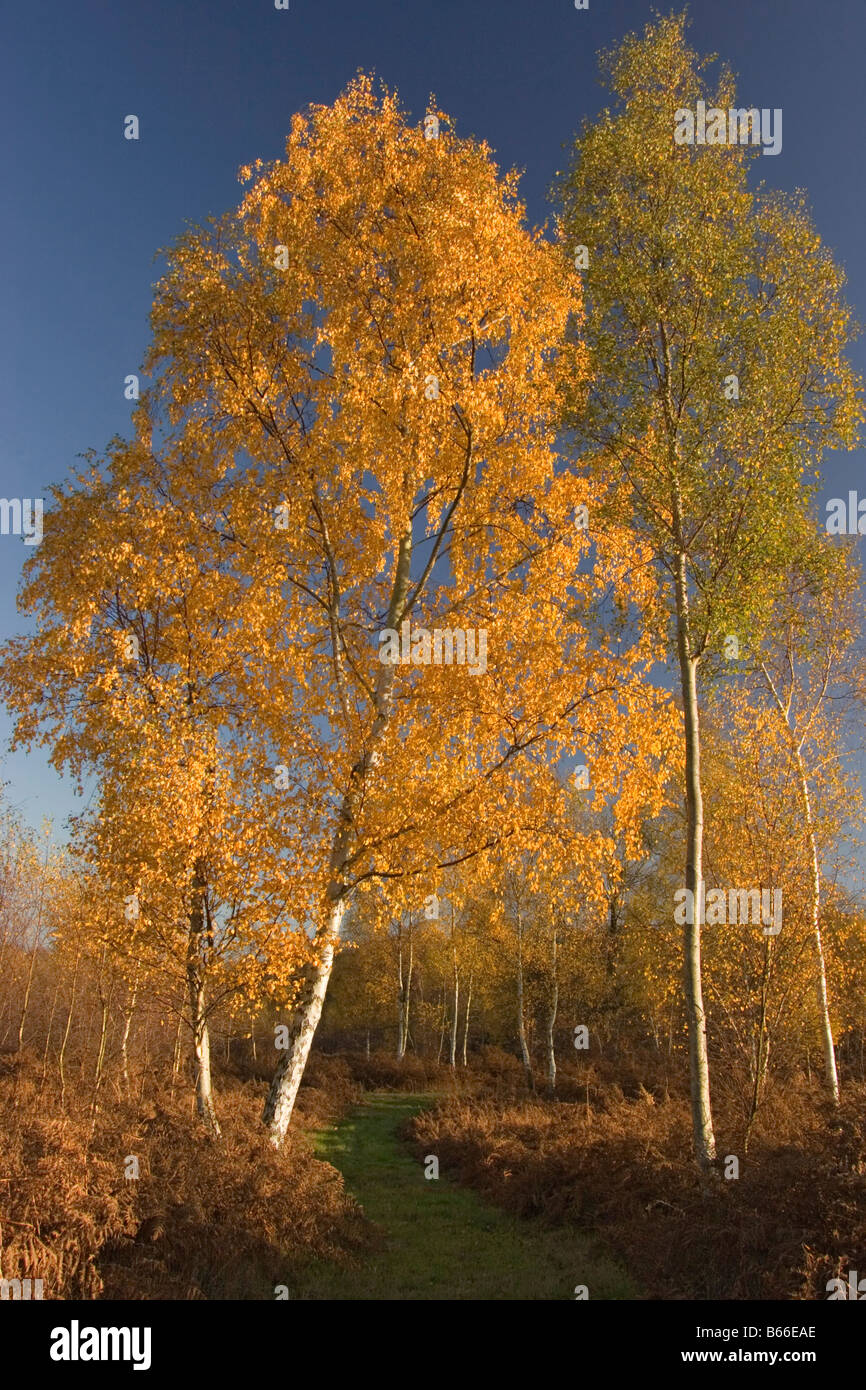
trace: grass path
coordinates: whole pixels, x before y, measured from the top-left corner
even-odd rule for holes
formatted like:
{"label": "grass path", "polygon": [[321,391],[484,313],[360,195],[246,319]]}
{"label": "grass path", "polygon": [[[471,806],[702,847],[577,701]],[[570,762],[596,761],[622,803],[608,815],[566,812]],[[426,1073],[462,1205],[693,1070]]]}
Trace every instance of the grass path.
{"label": "grass path", "polygon": [[397,1134],[408,1117],[437,1099],[429,1095],[376,1092],[335,1126],[312,1135],[317,1155],[342,1171],[347,1188],[382,1231],[382,1246],[350,1269],[322,1262],[306,1266],[297,1277],[293,1298],[321,1300],[572,1300],[576,1284],[587,1285],[590,1299],[628,1299],[637,1296],[626,1275],[590,1238],[568,1228],[547,1228],[535,1221],[521,1220],[485,1203],[476,1193],[451,1183],[444,1172],[437,1180],[424,1178],[424,1164],[412,1155]]}

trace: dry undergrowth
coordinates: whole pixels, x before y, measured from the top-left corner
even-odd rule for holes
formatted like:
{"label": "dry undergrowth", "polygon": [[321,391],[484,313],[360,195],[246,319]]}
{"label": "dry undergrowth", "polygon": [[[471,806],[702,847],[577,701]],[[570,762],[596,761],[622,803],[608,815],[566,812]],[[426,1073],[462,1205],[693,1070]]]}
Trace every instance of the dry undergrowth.
{"label": "dry undergrowth", "polygon": [[[159,1090],[132,1105],[108,1084],[102,1088],[94,1116],[89,1095],[79,1104],[67,1093],[64,1109],[49,1084],[39,1096],[39,1069],[33,1058],[21,1056],[0,1065],[0,1275],[5,1278],[42,1278],[45,1298],[194,1299],[273,1298],[276,1284],[290,1283],[293,1266],[311,1257],[344,1258],[367,1247],[370,1228],[333,1167],[314,1158],[305,1139],[295,1132],[280,1154],[269,1146],[260,1123],[261,1089],[223,1080],[218,1102],[223,1141],[211,1143],[190,1113],[188,1096]],[[358,1093],[346,1069],[335,1059],[320,1059],[298,1101],[299,1118],[310,1124],[328,1117]],[[129,1157],[138,1158],[139,1180],[125,1179]]]}
{"label": "dry undergrowth", "polygon": [[[359,1098],[362,1088],[439,1091],[442,1102],[414,1118],[409,1131],[420,1155],[437,1153],[443,1174],[468,1183],[514,1213],[598,1231],[624,1262],[646,1297],[710,1299],[824,1299],[829,1278],[866,1268],[866,1085],[848,1081],[839,1118],[830,1117],[816,1087],[797,1077],[775,1083],[759,1116],[747,1155],[742,1152],[743,1123],[730,1087],[716,1107],[719,1153],[739,1155],[740,1177],[705,1190],[697,1180],[690,1154],[688,1108],[681,1079],[656,1072],[644,1056],[562,1066],[556,1103],[528,1093],[520,1062],[510,1054],[488,1047],[467,1071],[379,1055],[313,1056],[296,1109],[302,1126],[334,1120]],[[263,1082],[245,1068],[219,1077],[218,1106],[224,1139],[211,1143],[192,1115],[188,1087],[180,1080],[175,1093],[155,1082],[129,1099],[113,1080],[104,1083],[94,1112],[90,1093],[68,1086],[63,1103],[50,1079],[40,1094],[41,1063],[25,1054],[0,1059],[0,1278],[42,1278],[46,1298],[190,1299],[269,1298],[309,1259],[363,1259],[378,1239],[332,1167],[314,1157],[298,1126],[280,1154],[269,1147],[260,1124]],[[138,1157],[140,1177],[130,1182],[123,1173],[130,1155]]]}
{"label": "dry undergrowth", "polygon": [[[513,1212],[595,1229],[622,1258],[647,1297],[710,1299],[825,1299],[827,1280],[850,1269],[866,1270],[866,1085],[848,1084],[839,1121],[830,1119],[817,1091],[799,1079],[776,1085],[759,1117],[747,1155],[743,1155],[737,1116],[720,1108],[717,1118],[719,1153],[740,1155],[740,1178],[714,1184],[708,1193],[697,1180],[689,1149],[690,1119],[684,1095],[655,1094],[638,1085],[630,1096],[596,1069],[573,1066],[562,1077],[565,1100],[519,1097],[485,1098],[480,1084],[471,1096],[447,1101],[413,1119],[410,1130],[418,1154],[437,1153],[441,1171],[471,1185]],[[509,1069],[514,1087],[520,1075]]]}

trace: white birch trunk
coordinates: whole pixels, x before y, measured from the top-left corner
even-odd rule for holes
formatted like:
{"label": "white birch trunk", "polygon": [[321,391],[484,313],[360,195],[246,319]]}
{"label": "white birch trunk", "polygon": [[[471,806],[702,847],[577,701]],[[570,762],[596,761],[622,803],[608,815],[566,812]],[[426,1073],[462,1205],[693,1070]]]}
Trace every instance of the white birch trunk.
{"label": "white birch trunk", "polygon": [[210,1041],[206,1010],[206,1003],[204,985],[200,970],[188,966],[188,984],[196,1074],[195,1089],[197,1112],[212,1135],[218,1139],[221,1133],[216,1114],[213,1094]]}
{"label": "white birch trunk", "polygon": [[534,1082],[526,1033],[524,1011],[524,986],[522,948],[522,921],[519,909],[517,915],[517,939],[518,943],[517,966],[517,1019],[518,1037],[523,1064],[529,1089],[534,1091]]}
{"label": "white birch trunk", "polygon": [[546,1032],[547,1064],[547,1084],[550,1095],[554,1097],[556,1085],[556,1063],[554,1037],[554,1033],[558,1008],[558,982],[557,933],[554,925],[552,941],[551,982]]}
{"label": "white birch trunk", "polygon": [[127,1095],[130,1087],[128,1064],[128,1045],[131,1027],[135,1009],[137,996],[137,981],[133,988],[127,1009],[124,1015],[124,1024],[121,1042],[122,1077]]}
{"label": "white birch trunk", "polygon": [[398,1011],[398,1029],[396,1055],[398,1060],[402,1060],[405,1053],[404,1024],[404,1014],[403,1010],[404,998],[404,986],[402,962],[402,939],[398,943],[398,977],[397,981],[398,987],[397,993]]}
{"label": "white birch trunk", "polygon": [[300,1007],[300,1021],[291,1042],[291,1047],[282,1053],[266,1101],[263,1118],[268,1130],[271,1143],[278,1149],[284,1141],[322,1010],[333,965],[336,944],[346,907],[346,900],[341,898],[332,907],[319,960],[309,979]]}
{"label": "white birch trunk", "polygon": [[456,1067],[456,1061],[458,1030],[459,1004],[459,977],[456,947],[453,952],[453,1012],[451,1024],[451,1030],[449,1060],[449,1064],[452,1070]]}
{"label": "white birch trunk", "polygon": [[826,967],[820,923],[821,890],[817,841],[806,769],[802,755],[802,737],[798,744],[790,720],[790,697],[785,705],[766,666],[762,664],[761,669],[773,700],[791,735],[806,829],[810,864],[810,913],[816,961],[815,985],[826,1082],[835,1106],[840,1104],[840,1092],[835,1051],[830,1014]]}
{"label": "white birch trunk", "polygon": [[840,1093],[829,1003],[826,968],[820,923],[820,874],[816,836],[807,777],[801,754],[798,748],[797,761],[801,792],[804,808],[810,856],[811,903],[811,919],[816,958],[816,992],[820,1032],[824,1057],[826,1083],[835,1106],[839,1105]]}
{"label": "white birch trunk", "polygon": [[470,970],[465,1013],[462,1052],[462,1063],[465,1068],[467,1065],[467,1055],[469,1028],[470,1009],[472,996],[473,978],[473,974]]}
{"label": "white birch trunk", "polygon": [[206,942],[204,902],[204,881],[203,876],[197,864],[190,912],[186,967],[188,995],[196,1071],[195,1090],[197,1112],[213,1137],[219,1138],[221,1133],[216,1114],[213,1095],[210,1040],[207,1016],[205,984],[205,967],[202,952]]}
{"label": "white birch trunk", "polygon": [[446,991],[444,983],[442,989],[442,1012],[439,1045],[437,1056],[437,1066],[441,1064],[441,1060],[447,1024],[447,1012]]}
{"label": "white birch trunk", "polygon": [[697,660],[691,652],[685,554],[681,552],[677,558],[676,586],[677,642],[685,726],[685,756],[687,835],[685,876],[695,909],[684,927],[684,988],[689,1042],[691,1106],[695,1154],[701,1170],[709,1170],[716,1157],[715,1140],[711,1110],[706,1021],[702,990],[701,952],[703,809],[700,769],[700,731],[697,692]]}
{"label": "white birch trunk", "polygon": [[405,977],[403,971],[402,940],[399,949],[398,982],[398,1037],[397,1058],[402,1061],[407,1051],[409,1032],[411,989],[414,959],[413,940],[410,926],[409,937],[409,953],[408,966]]}

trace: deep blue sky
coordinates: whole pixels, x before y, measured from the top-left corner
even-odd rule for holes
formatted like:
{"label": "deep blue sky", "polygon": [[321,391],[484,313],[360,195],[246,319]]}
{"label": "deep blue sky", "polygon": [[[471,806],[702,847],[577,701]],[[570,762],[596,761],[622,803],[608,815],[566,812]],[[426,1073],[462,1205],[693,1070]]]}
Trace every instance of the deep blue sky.
{"label": "deep blue sky", "polygon": [[[222,212],[240,198],[237,168],[254,159],[280,157],[291,115],[311,102],[330,103],[360,67],[399,90],[404,106],[420,121],[432,91],[463,134],[486,138],[503,166],[526,170],[521,187],[534,223],[548,218],[546,191],[579,122],[604,104],[595,55],[630,30],[643,29],[652,8],[639,0],[590,0],[589,11],[576,11],[570,0],[292,0],[290,11],[276,11],[271,0],[115,0],[45,3],[8,5],[2,24],[3,79],[0,88],[6,186],[0,222],[0,253],[6,285],[0,367],[0,496],[32,497],[66,475],[78,453],[128,429],[130,403],[123,399],[123,378],[138,369],[146,349],[155,253],[191,223]],[[806,188],[819,229],[849,273],[848,295],[860,320],[866,321],[866,269],[862,257],[866,196],[863,54],[866,50],[866,3],[854,0],[692,0],[690,41],[701,53],[716,52],[738,73],[741,104],[783,109],[783,151],[757,164],[770,186]],[[12,801],[33,824],[51,814],[59,834],[64,816],[79,804],[38,755],[18,754],[0,763]],[[0,536],[0,637],[20,628],[14,600],[25,549],[20,539]],[[829,461],[827,497],[865,486],[862,451]],[[123,118],[132,112],[140,118],[141,139],[123,139]],[[5,751],[11,722],[0,713],[0,751]],[[855,361],[866,370],[866,344],[859,343]]]}

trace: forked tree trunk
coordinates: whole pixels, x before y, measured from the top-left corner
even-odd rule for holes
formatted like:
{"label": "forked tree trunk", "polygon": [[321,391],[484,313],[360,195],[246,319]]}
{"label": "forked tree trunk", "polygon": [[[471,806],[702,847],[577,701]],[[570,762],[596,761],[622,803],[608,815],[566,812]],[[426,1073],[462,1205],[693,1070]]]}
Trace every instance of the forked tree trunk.
{"label": "forked tree trunk", "polygon": [[[298,1013],[298,1023],[291,1047],[280,1057],[264,1108],[263,1117],[272,1144],[278,1148],[284,1141],[316,1029],[320,1020],[342,922],[349,903],[349,894],[344,879],[354,833],[357,802],[367,773],[379,755],[377,745],[387,725],[391,710],[395,665],[383,664],[374,693],[375,715],[365,749],[352,768],[349,785],[344,796],[330,855],[327,906],[323,929],[318,939],[320,949],[317,963],[307,982]],[[407,608],[411,575],[412,535],[410,529],[399,540],[395,575],[386,624],[389,629],[398,628]],[[334,665],[341,697],[345,706],[343,659],[337,632],[338,613],[331,612]]]}
{"label": "forked tree trunk", "polygon": [[675,588],[677,623],[677,644],[685,727],[685,763],[687,832],[685,878],[694,908],[684,926],[684,989],[689,1042],[691,1106],[695,1155],[701,1170],[709,1170],[715,1160],[716,1152],[710,1097],[706,1019],[703,999],[701,962],[703,809],[700,764],[700,732],[697,690],[697,659],[692,655],[691,646],[685,552],[678,555]]}

